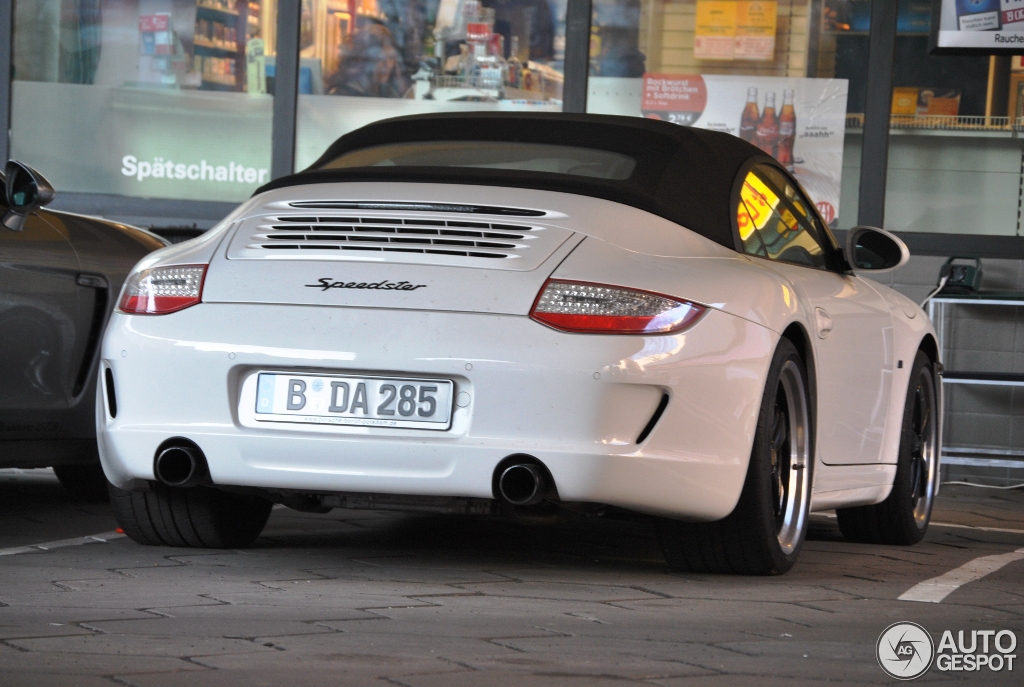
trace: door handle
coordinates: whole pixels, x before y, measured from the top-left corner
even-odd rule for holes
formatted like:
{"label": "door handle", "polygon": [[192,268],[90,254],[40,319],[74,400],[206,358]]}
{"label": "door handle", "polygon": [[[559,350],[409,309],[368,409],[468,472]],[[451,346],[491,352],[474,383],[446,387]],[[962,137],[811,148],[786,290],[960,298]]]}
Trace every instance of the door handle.
{"label": "door handle", "polygon": [[822,308],[815,308],[815,315],[817,334],[820,339],[827,339],[831,333],[833,328],[833,321],[826,311]]}

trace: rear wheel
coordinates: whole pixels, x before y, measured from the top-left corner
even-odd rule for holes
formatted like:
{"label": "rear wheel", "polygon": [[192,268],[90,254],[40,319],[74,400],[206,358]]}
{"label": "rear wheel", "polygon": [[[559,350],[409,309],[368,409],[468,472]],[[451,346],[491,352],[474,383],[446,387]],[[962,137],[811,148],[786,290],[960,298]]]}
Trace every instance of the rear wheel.
{"label": "rear wheel", "polygon": [[805,366],[792,342],[783,338],[777,348],[768,376],[747,475],[739,501],[733,512],[723,520],[707,523],[686,523],[663,519],[658,522],[659,541],[669,565],[674,569],[697,572],[769,575],[784,573],[792,567],[802,546],[807,527],[813,468],[811,419],[808,398]]}
{"label": "rear wheel", "polygon": [[845,538],[855,542],[880,544],[909,545],[919,542],[925,535],[938,485],[938,463],[939,445],[938,422],[938,404],[932,363],[924,352],[918,351],[913,365],[904,413],[896,473],[892,490],[886,500],[877,505],[837,509],[838,524]]}
{"label": "rear wheel", "polygon": [[270,501],[258,496],[225,492],[206,487],[174,488],[155,482],[148,493],[129,492],[110,485],[110,498],[113,512],[118,523],[128,537],[141,544],[185,547],[240,548],[248,546],[258,537],[267,522],[272,506]]}
{"label": "rear wheel", "polygon": [[53,466],[54,472],[62,486],[75,497],[88,501],[100,502],[108,499],[107,481],[101,465],[97,462],[88,464],[74,464]]}

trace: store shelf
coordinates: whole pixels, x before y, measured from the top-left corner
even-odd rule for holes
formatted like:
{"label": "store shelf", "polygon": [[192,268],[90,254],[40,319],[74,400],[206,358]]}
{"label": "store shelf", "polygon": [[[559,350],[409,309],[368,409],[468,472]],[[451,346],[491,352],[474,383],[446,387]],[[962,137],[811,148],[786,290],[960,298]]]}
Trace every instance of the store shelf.
{"label": "store shelf", "polygon": [[997,373],[962,371],[947,371],[943,372],[943,383],[948,384],[961,384],[1003,386],[1024,386],[1024,374],[1012,373]]}
{"label": "store shelf", "polygon": [[218,46],[201,41],[197,38],[194,42],[194,48],[195,54],[204,56],[225,57],[237,58],[238,52],[237,46],[229,47]]}
{"label": "store shelf", "polygon": [[230,80],[225,81],[213,80],[206,78],[202,78],[202,83],[207,90],[226,91],[232,91],[237,90],[235,79],[229,76]]}
{"label": "store shelf", "polygon": [[982,292],[951,295],[939,295],[929,299],[929,304],[937,304],[950,303],[954,304],[989,305],[1024,306],[1024,293],[1017,292],[980,291]]}
{"label": "store shelf", "polygon": [[1016,469],[1024,469],[1024,451],[1013,449],[995,449],[988,447],[954,446],[942,446],[941,463],[945,465]]}
{"label": "store shelf", "polygon": [[197,3],[197,12],[214,16],[227,17],[233,19],[238,17],[239,13],[235,10],[225,9],[214,6],[201,3]]}
{"label": "store shelf", "polygon": [[[945,360],[946,340],[946,309],[950,306],[1024,306],[1024,292],[982,292],[955,294],[941,294],[930,299],[927,304],[928,315],[934,326],[938,338],[937,342],[941,357]],[[1006,468],[1024,468],[1024,461],[1010,459],[1024,457],[1024,452],[1009,448],[986,448],[945,446],[942,452],[941,463],[947,465]],[[1024,386],[1024,373],[956,370],[943,371],[942,380],[943,386],[954,385],[1003,386]]]}
{"label": "store shelf", "polygon": [[[892,115],[890,119],[890,134],[898,135],[972,136],[1009,138],[1024,135],[1024,118],[1012,119],[1008,117],[1001,117],[934,115]],[[852,113],[846,116],[846,133],[860,133],[863,128],[864,114]]]}

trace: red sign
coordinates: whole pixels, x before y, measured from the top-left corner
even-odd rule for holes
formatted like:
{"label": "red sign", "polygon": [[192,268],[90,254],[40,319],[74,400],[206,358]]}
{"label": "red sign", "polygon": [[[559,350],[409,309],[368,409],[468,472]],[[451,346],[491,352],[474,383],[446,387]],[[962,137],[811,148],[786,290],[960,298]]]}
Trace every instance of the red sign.
{"label": "red sign", "polygon": [[487,41],[490,35],[490,29],[487,23],[479,22],[469,22],[466,26],[466,34],[467,40],[474,41]]}
{"label": "red sign", "polygon": [[139,30],[144,33],[165,31],[169,30],[170,24],[170,15],[167,13],[159,13],[161,14],[140,15],[139,20]]}
{"label": "red sign", "polygon": [[835,220],[836,214],[836,209],[832,204],[826,201],[821,201],[816,204],[816,206],[823,219],[830,225]]}
{"label": "red sign", "polygon": [[707,102],[707,88],[702,76],[695,75],[645,74],[643,80],[643,96],[641,109],[645,111],[680,112],[703,112]]}

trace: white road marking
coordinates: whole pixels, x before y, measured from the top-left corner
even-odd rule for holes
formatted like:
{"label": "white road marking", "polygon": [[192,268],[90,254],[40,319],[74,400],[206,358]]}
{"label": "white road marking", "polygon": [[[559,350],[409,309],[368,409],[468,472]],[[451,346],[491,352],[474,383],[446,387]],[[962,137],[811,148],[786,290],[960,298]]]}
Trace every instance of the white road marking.
{"label": "white road marking", "polygon": [[1007,553],[980,557],[972,560],[967,563],[940,576],[926,580],[916,585],[898,597],[898,600],[924,602],[939,603],[951,593],[965,584],[976,581],[996,571],[1013,562],[1024,559],[1024,547],[1015,551]]}
{"label": "white road marking", "polygon": [[[929,527],[940,527],[966,529],[990,532],[995,532],[1017,534],[1024,534],[1024,530],[1018,529],[999,528],[983,526],[973,526],[953,523],[935,522],[933,521],[929,523]],[[836,519],[837,515],[830,513],[814,513],[811,515],[832,519]]]}
{"label": "white road marking", "polygon": [[114,530],[94,535],[30,545],[0,549],[0,556],[5,556],[42,551],[49,551],[54,549],[93,543],[103,543],[127,536]]}
{"label": "white road marking", "polygon": [[1018,534],[1024,534],[1024,530],[992,527],[978,526],[972,526],[950,523],[930,523],[929,526],[966,529],[990,532],[994,532]]}

